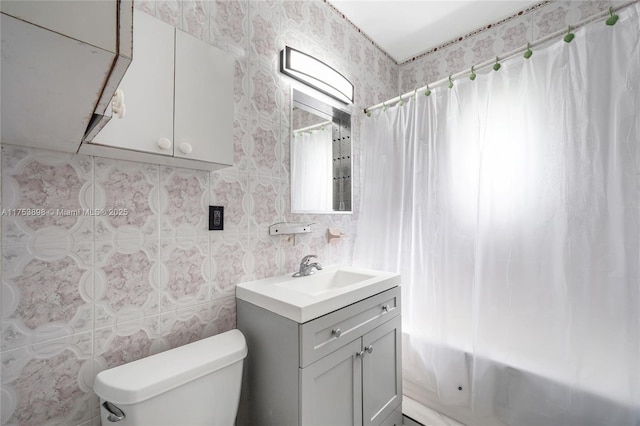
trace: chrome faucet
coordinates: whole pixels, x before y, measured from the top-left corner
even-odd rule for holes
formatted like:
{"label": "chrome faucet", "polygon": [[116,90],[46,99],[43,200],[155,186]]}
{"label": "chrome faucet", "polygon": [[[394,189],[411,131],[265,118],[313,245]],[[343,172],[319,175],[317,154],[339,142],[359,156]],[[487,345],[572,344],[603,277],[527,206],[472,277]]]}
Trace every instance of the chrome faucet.
{"label": "chrome faucet", "polygon": [[293,274],[293,277],[299,277],[311,275],[315,272],[313,269],[322,270],[322,267],[318,262],[310,263],[311,258],[317,258],[317,255],[307,255],[301,260],[299,271]]}

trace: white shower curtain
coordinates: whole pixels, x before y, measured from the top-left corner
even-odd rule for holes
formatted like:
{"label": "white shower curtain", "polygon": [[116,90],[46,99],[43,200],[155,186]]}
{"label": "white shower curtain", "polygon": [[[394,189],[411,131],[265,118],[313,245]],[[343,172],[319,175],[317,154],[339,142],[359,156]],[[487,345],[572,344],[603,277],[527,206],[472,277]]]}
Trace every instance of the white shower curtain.
{"label": "white shower curtain", "polygon": [[291,178],[292,206],[292,212],[325,212],[333,210],[333,178],[332,141],[331,122],[327,126],[313,130],[303,131],[294,131],[292,141],[291,150],[292,180]]}
{"label": "white shower curtain", "polygon": [[452,89],[438,88],[428,97],[421,93],[401,106],[375,111],[362,122],[362,204],[353,262],[362,266],[402,273],[404,393],[408,396],[470,425],[554,426],[559,425],[640,425],[640,4],[621,11],[618,23],[612,28],[599,21],[579,29],[570,45],[561,40],[535,50],[532,58],[515,57],[504,62],[500,70],[480,72],[476,80],[459,79]]}

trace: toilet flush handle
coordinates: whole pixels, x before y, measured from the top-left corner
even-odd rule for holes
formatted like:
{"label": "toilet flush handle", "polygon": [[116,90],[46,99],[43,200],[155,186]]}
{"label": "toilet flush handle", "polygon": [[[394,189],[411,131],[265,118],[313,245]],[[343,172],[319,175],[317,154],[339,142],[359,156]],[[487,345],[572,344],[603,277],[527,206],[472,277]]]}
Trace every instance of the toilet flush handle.
{"label": "toilet flush handle", "polygon": [[109,413],[107,420],[111,422],[118,422],[124,419],[125,415],[123,411],[113,404],[107,401],[105,401],[102,405],[105,410]]}

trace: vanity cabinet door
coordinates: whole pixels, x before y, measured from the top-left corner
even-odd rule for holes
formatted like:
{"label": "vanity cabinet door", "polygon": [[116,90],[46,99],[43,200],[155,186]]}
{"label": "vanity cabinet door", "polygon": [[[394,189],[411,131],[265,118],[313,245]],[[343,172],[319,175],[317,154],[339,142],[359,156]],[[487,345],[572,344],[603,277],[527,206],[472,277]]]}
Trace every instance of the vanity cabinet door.
{"label": "vanity cabinet door", "polygon": [[362,337],[362,343],[365,354],[362,360],[363,414],[363,425],[381,425],[399,405],[402,399],[401,364],[401,316],[397,317],[376,328]]}
{"label": "vanity cabinet door", "polygon": [[300,369],[300,388],[301,420],[300,424],[306,426],[346,425],[362,426],[362,371],[361,360],[356,355],[361,349],[361,339],[357,339],[339,349],[308,367]]}

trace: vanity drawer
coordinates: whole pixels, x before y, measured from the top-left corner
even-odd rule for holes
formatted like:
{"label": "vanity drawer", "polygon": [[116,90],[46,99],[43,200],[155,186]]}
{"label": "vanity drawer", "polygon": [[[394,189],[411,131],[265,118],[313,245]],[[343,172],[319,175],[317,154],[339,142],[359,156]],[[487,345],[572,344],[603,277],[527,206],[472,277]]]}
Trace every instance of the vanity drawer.
{"label": "vanity drawer", "polygon": [[364,334],[400,314],[400,287],[395,287],[304,324],[299,325],[300,341],[300,367],[305,367],[353,340],[359,338]]}

